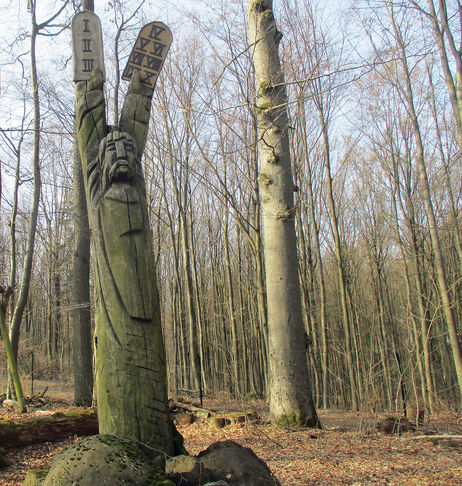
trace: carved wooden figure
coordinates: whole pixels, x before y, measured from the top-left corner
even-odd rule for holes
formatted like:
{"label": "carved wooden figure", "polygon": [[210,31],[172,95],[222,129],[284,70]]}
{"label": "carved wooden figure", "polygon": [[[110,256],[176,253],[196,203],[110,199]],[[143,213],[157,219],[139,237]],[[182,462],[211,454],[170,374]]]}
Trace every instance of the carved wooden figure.
{"label": "carved wooden figure", "polygon": [[[74,54],[75,62],[84,64],[75,66],[74,77],[76,84],[76,130],[82,162],[91,232],[95,268],[96,304],[95,357],[98,416],[100,432],[132,437],[154,449],[170,455],[174,453],[172,424],[169,416],[165,360],[151,231],[148,217],[144,176],[141,165],[141,159],[146,142],[153,88],[142,84],[140,80],[140,71],[134,70],[119,122],[117,127],[108,126],[105,119],[104,74],[102,58],[92,57],[91,49],[102,53],[100,32],[92,32],[92,26],[97,31],[99,23],[91,12],[82,12],[75,17],[73,24]],[[76,49],[85,49],[85,56],[75,54]],[[86,72],[91,60],[91,73]]]}

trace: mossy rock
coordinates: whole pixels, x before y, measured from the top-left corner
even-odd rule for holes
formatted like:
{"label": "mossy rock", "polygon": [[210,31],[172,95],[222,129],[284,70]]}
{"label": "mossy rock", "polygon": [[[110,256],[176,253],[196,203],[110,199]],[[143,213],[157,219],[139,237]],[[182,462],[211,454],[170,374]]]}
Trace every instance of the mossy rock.
{"label": "mossy rock", "polygon": [[49,471],[48,469],[42,469],[38,470],[29,470],[23,483],[23,486],[41,486],[47,475]]}
{"label": "mossy rock", "polygon": [[255,453],[250,449],[242,446],[232,441],[224,441],[222,442],[215,442],[197,456],[196,460],[200,461],[205,473],[209,476],[211,481],[226,481],[227,484],[235,486],[243,485],[248,486],[279,486],[280,484],[264,461],[257,457]]}
{"label": "mossy rock", "polygon": [[205,472],[202,462],[191,456],[187,455],[181,455],[168,459],[166,462],[165,470],[169,477],[173,479],[178,484],[184,486],[193,486],[205,484],[209,479],[209,475]]}
{"label": "mossy rock", "polygon": [[110,486],[120,484],[124,484],[136,486],[175,486],[173,482],[169,480],[161,468],[148,459],[136,441],[125,437],[106,435],[97,435],[88,437],[77,443],[55,456],[50,470],[41,486],[61,486],[75,484],[81,486]]}

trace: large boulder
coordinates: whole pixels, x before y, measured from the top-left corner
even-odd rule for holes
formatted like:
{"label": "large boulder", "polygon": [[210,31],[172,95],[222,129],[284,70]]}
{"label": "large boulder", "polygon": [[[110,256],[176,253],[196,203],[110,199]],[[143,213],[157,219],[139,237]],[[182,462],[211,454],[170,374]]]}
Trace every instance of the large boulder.
{"label": "large boulder", "polygon": [[266,464],[256,456],[252,450],[244,447],[232,441],[215,442],[196,457],[186,456],[178,456],[167,460],[165,468],[168,476],[177,484],[184,486],[272,486],[280,485]]}
{"label": "large boulder", "polygon": [[120,484],[138,486],[175,486],[173,482],[167,479],[163,470],[148,459],[135,441],[128,438],[108,435],[94,435],[84,439],[55,456],[50,470],[43,482],[42,486],[111,486]]}
{"label": "large boulder", "polygon": [[173,480],[177,484],[184,486],[193,486],[202,485],[208,481],[208,476],[201,462],[193,456],[185,455],[178,455],[180,456],[173,457],[167,460],[165,466],[165,471],[169,478]]}
{"label": "large boulder", "polygon": [[264,461],[257,457],[255,453],[249,448],[246,448],[232,441],[215,442],[197,456],[197,460],[201,462],[204,470],[212,481],[225,481],[231,486],[274,486],[280,484]]}
{"label": "large boulder", "polygon": [[276,486],[280,484],[263,461],[257,457],[253,451],[232,441],[216,442],[196,457],[186,456],[178,456],[168,460],[164,468],[159,465],[157,458],[150,460],[143,452],[136,441],[123,437],[107,435],[95,435],[84,439],[54,457],[50,471],[35,471],[29,473],[24,484],[28,486],[113,486],[120,485],[145,486],[198,486],[207,484],[207,486]]}

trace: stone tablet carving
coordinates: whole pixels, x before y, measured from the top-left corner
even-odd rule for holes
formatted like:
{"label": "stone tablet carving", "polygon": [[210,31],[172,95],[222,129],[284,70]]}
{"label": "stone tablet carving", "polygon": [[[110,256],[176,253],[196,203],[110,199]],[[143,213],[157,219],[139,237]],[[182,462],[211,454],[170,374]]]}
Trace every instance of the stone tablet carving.
{"label": "stone tablet carving", "polygon": [[90,79],[92,70],[96,68],[101,70],[104,78],[104,63],[101,24],[99,19],[93,12],[87,11],[83,11],[76,14],[73,19],[71,28],[72,32],[72,38],[74,65],[74,74],[73,78],[74,82],[86,80]]}
{"label": "stone tablet carving", "polygon": [[168,52],[172,39],[172,35],[170,30],[166,25],[161,22],[152,22],[142,28],[130,56],[122,76],[122,79],[129,81],[134,71],[138,71],[140,75],[140,80],[142,85],[154,88],[158,76]]}
{"label": "stone tablet carving", "polygon": [[[173,427],[169,416],[165,362],[152,236],[147,207],[145,182],[141,162],[147,136],[153,88],[142,84],[140,79],[141,69],[133,71],[118,126],[109,126],[106,122],[106,108],[103,70],[94,65],[89,78],[80,81],[80,73],[76,77],[76,109],[75,126],[81,156],[94,258],[96,296],[95,315],[95,367],[98,413],[100,433],[128,436],[156,450],[169,454],[173,453]],[[72,23],[80,29],[73,39],[79,44],[73,48],[76,53],[86,38],[81,35],[87,16],[85,11]],[[80,58],[75,58],[76,72],[84,71],[79,68]],[[149,32],[155,32],[149,23]],[[88,31],[93,27],[88,22]]]}

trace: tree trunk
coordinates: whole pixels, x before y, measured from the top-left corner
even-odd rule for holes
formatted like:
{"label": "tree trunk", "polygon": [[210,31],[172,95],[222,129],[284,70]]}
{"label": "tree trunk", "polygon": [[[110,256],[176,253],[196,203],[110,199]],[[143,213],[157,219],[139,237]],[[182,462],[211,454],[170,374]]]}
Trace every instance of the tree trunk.
{"label": "tree trunk", "polygon": [[320,321],[321,341],[322,345],[321,352],[322,388],[322,405],[325,410],[328,407],[330,390],[329,389],[329,352],[327,330],[326,289],[324,274],[324,269],[323,260],[321,255],[320,230],[320,224],[317,220],[315,212],[314,182],[312,173],[311,162],[308,158],[308,152],[306,126],[306,117],[304,103],[299,103],[301,121],[302,137],[302,143],[305,160],[306,168],[307,188],[309,196],[309,206],[310,216],[314,233],[314,249],[316,254],[320,305]]}
{"label": "tree trunk", "polygon": [[267,296],[268,302],[270,416],[272,421],[293,425],[319,427],[320,423],[313,403],[306,360],[304,327],[302,312],[294,217],[295,213],[288,132],[287,99],[278,51],[281,34],[277,29],[272,9],[272,0],[249,1],[249,31],[257,82],[257,107],[261,169],[259,182],[262,198]]}
{"label": "tree trunk", "polygon": [[324,143],[324,161],[327,173],[328,199],[331,222],[334,237],[337,266],[338,284],[339,288],[345,337],[345,352],[347,364],[347,371],[349,379],[350,391],[351,405],[354,410],[358,410],[357,389],[357,379],[354,372],[353,359],[352,338],[351,334],[352,328],[348,305],[345,273],[344,272],[344,265],[337,212],[334,198],[333,185],[333,179],[331,171],[329,141],[327,124],[323,113],[322,104],[318,107]]}
{"label": "tree trunk", "polygon": [[232,278],[230,252],[229,245],[229,212],[227,206],[224,211],[225,213],[225,220],[223,226],[224,233],[223,235],[224,239],[225,267],[225,271],[226,283],[228,290],[227,294],[229,323],[231,330],[231,336],[232,354],[231,358],[232,362],[232,370],[233,376],[232,385],[233,395],[236,399],[240,397],[241,385],[239,354],[238,335],[234,299],[234,290]]}
{"label": "tree trunk", "polygon": [[[23,141],[23,136],[21,136],[16,152],[17,156],[17,160],[15,174],[15,182],[13,194],[13,200],[9,227],[10,231],[10,262],[9,285],[13,290],[16,286],[17,261],[16,248],[16,224],[18,209],[18,198],[20,179],[21,153],[21,149]],[[8,309],[5,309],[5,320],[8,321],[7,316],[12,316],[15,308],[15,303],[14,294],[12,294],[8,305]],[[14,384],[10,373],[8,376],[7,397],[11,398],[14,390]],[[18,346],[16,346],[16,350],[13,346],[13,354],[17,360]]]}
{"label": "tree trunk", "polygon": [[8,288],[6,293],[1,296],[5,298],[6,302],[0,301],[0,329],[6,352],[8,366],[11,376],[11,378],[18,403],[20,412],[25,413],[27,409],[23,394],[19,373],[16,356],[9,337],[6,323],[5,312],[9,295],[12,288]]}
{"label": "tree trunk", "polygon": [[430,188],[424,156],[424,150],[418,117],[414,105],[413,92],[411,82],[411,76],[406,58],[405,43],[395,18],[393,8],[391,8],[390,15],[401,55],[401,59],[404,75],[405,88],[402,88],[402,93],[407,102],[407,106],[412,125],[416,143],[416,159],[419,179],[421,183],[423,195],[425,210],[428,222],[431,241],[434,255],[437,280],[442,306],[443,313],[445,318],[449,336],[459,388],[460,400],[462,400],[462,351],[455,320],[448,286],[444,261],[432,198]]}
{"label": "tree trunk", "polygon": [[73,182],[74,196],[74,252],[72,282],[72,288],[73,306],[72,310],[73,330],[73,359],[74,381],[74,404],[78,406],[88,406],[92,404],[93,388],[93,358],[91,328],[90,295],[89,281],[90,275],[90,236],[80,155],[78,150],[77,141],[75,141]]}
{"label": "tree trunk", "polygon": [[37,70],[36,51],[36,40],[39,30],[36,21],[35,5],[31,5],[31,33],[30,46],[31,76],[32,94],[34,117],[33,148],[32,160],[33,170],[33,178],[34,182],[32,204],[30,212],[30,218],[27,236],[26,251],[23,268],[23,275],[18,297],[14,312],[11,318],[9,331],[10,339],[14,355],[17,359],[21,323],[23,314],[28,300],[31,276],[35,242],[41,186],[40,163],[40,133],[41,123],[39,90]]}

